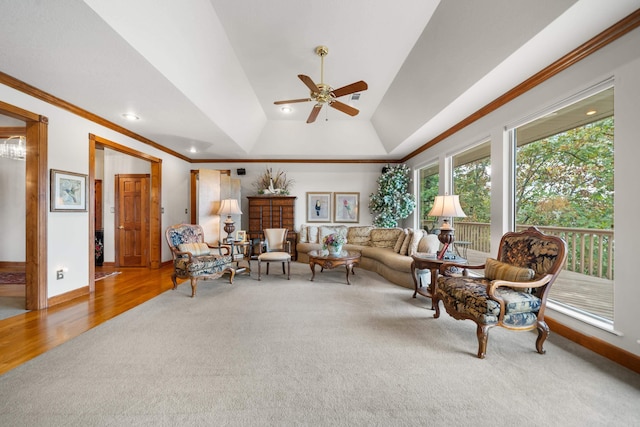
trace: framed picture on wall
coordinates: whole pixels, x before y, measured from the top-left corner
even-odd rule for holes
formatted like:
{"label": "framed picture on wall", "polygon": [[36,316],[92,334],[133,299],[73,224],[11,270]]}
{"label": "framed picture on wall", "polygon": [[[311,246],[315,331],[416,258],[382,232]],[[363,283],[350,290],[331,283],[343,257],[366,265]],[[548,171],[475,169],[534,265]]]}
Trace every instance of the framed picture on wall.
{"label": "framed picture on wall", "polygon": [[306,222],[331,222],[331,192],[306,192],[307,204],[307,215]]}
{"label": "framed picture on wall", "polygon": [[337,193],[334,193],[334,222],[339,223],[359,223],[359,200],[360,192],[347,192]]}
{"label": "framed picture on wall", "polygon": [[87,184],[88,176],[81,174],[52,169],[50,170],[50,210],[53,212],[87,212]]}

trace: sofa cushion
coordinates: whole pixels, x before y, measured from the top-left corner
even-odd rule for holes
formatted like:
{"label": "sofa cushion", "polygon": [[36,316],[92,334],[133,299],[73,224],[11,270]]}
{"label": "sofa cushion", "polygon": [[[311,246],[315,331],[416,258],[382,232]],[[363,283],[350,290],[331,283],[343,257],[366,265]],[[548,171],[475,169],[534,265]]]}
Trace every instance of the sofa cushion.
{"label": "sofa cushion", "polygon": [[370,245],[370,233],[373,228],[372,226],[353,226],[348,228],[347,235],[347,242],[351,244],[357,245],[368,246]]}
{"label": "sofa cushion", "polygon": [[307,225],[303,224],[302,225],[298,234],[298,242],[301,243],[307,243],[308,241],[308,230]]}
{"label": "sofa cushion", "polygon": [[383,264],[390,269],[400,272],[410,273],[411,271],[412,258],[395,253],[391,248],[369,247],[363,247],[361,252],[363,257],[369,258],[374,260],[378,263]]}
{"label": "sofa cushion", "polygon": [[371,241],[371,245],[375,247],[385,248],[389,248],[393,249],[397,241],[399,236],[404,231],[400,228],[373,228],[370,233]]}
{"label": "sofa cushion", "polygon": [[344,243],[348,243],[347,234],[348,230],[346,226],[320,226],[318,234],[318,243],[323,243],[323,239],[327,236],[333,234],[337,234],[343,236],[347,241]]}
{"label": "sofa cushion", "polygon": [[318,226],[307,225],[307,237],[308,243],[318,243],[318,234],[319,230]]}
{"label": "sofa cushion", "polygon": [[422,229],[415,229],[417,230],[413,230],[411,241],[408,248],[408,253],[406,253],[410,256],[413,255],[418,252],[418,248],[419,244],[423,237],[424,233]]}
{"label": "sofa cushion", "polygon": [[409,229],[406,237],[403,243],[399,252],[400,255],[408,256],[408,249],[413,237],[413,230]]}
{"label": "sofa cushion", "polygon": [[394,252],[396,253],[400,253],[401,251],[402,246],[407,237],[409,233],[409,229],[404,229],[402,233],[399,234],[398,239],[395,244],[393,248]]}
{"label": "sofa cushion", "polygon": [[535,274],[534,270],[527,268],[518,267],[489,258],[485,262],[485,277],[490,280],[505,280],[515,282],[524,282],[532,280]]}
{"label": "sofa cushion", "polygon": [[440,243],[436,234],[429,234],[425,232],[423,236],[418,245],[418,252],[423,253],[437,253],[440,246]]}
{"label": "sofa cushion", "polygon": [[206,243],[200,242],[198,243],[182,243],[178,245],[178,250],[182,252],[190,252],[193,256],[208,255],[210,254],[210,249]]}

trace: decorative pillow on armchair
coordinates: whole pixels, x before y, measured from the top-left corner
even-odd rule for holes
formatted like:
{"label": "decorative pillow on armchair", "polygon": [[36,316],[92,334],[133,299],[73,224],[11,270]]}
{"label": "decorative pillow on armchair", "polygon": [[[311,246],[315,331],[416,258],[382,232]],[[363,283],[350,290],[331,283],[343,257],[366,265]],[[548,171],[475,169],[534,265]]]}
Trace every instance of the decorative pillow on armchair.
{"label": "decorative pillow on armchair", "polygon": [[524,282],[532,280],[535,274],[534,270],[515,266],[501,262],[491,258],[487,258],[485,265],[485,278],[492,280],[503,280],[515,282]]}
{"label": "decorative pillow on armchair", "polygon": [[201,243],[183,243],[178,245],[178,250],[182,252],[190,252],[194,256],[206,255],[210,254],[210,249],[206,243],[199,242]]}

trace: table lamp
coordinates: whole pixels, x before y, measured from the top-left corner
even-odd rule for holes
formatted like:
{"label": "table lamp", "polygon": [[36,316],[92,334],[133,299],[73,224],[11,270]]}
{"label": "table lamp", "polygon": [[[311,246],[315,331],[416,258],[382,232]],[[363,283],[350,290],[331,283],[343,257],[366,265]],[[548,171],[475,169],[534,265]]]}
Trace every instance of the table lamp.
{"label": "table lamp", "polygon": [[224,222],[224,229],[227,234],[227,242],[233,240],[231,234],[235,230],[234,221],[230,215],[238,215],[243,213],[240,209],[237,199],[224,199],[221,203],[220,208],[217,212],[219,216],[228,215]]}
{"label": "table lamp", "polygon": [[450,222],[450,218],[457,217],[466,217],[466,215],[460,206],[459,197],[458,195],[446,195],[442,196],[435,196],[434,205],[427,216],[443,217],[443,221],[438,238],[443,245],[442,249],[437,258],[442,260],[450,244],[454,242],[454,230],[451,226]]}

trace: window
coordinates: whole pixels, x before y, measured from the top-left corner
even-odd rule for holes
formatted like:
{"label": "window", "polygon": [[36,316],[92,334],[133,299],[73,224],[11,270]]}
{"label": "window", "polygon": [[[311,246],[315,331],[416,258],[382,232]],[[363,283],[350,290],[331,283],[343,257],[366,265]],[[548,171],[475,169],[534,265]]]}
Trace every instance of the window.
{"label": "window", "polygon": [[437,227],[438,218],[429,217],[427,216],[433,205],[435,198],[439,193],[439,169],[437,164],[428,166],[419,170],[419,205],[418,203],[420,224],[424,230],[430,232]]}
{"label": "window", "polygon": [[[455,237],[456,241],[454,245],[459,255],[469,257],[474,253],[477,257],[472,263],[483,264],[490,251],[490,219],[491,197],[491,173],[490,142],[488,141],[458,154],[452,156],[453,176],[453,193],[459,196],[461,206],[467,217],[454,219]],[[466,250],[472,249],[471,254]]]}
{"label": "window", "polygon": [[601,91],[512,130],[512,139],[515,143],[515,223],[518,230],[533,225],[545,232],[563,237],[569,247],[566,266],[552,287],[549,298],[560,306],[584,315],[613,322],[613,253],[614,141],[613,86]]}

